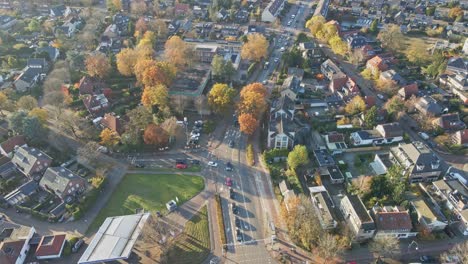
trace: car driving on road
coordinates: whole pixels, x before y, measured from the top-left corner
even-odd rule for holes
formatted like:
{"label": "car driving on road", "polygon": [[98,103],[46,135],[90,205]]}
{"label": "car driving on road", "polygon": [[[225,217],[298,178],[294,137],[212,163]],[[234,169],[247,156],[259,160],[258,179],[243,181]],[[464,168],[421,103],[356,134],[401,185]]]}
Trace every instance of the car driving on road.
{"label": "car driving on road", "polygon": [[230,186],[228,187],[232,186],[232,179],[229,177],[227,177],[225,181],[226,186]]}
{"label": "car driving on road", "polygon": [[208,166],[215,167],[219,166],[218,165],[217,163],[213,161],[209,161],[208,164]]}
{"label": "car driving on road", "polygon": [[231,163],[229,161],[226,165],[226,171],[232,171],[233,169],[233,167]]}

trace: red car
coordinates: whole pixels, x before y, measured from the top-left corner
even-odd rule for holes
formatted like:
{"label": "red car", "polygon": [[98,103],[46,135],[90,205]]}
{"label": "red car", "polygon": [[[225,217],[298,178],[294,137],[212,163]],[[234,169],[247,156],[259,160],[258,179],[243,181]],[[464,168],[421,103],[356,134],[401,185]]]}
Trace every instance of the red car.
{"label": "red car", "polygon": [[232,179],[229,177],[227,177],[225,183],[227,186],[232,186]]}
{"label": "red car", "polygon": [[179,169],[186,169],[187,168],[187,164],[179,163],[177,165],[176,163],[176,168]]}

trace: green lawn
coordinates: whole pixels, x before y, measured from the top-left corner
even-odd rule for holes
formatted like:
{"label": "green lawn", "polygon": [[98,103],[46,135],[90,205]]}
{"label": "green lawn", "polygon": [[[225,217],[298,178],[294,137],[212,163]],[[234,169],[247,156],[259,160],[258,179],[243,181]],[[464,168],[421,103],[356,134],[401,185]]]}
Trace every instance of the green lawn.
{"label": "green lawn", "polygon": [[87,231],[94,231],[98,229],[106,217],[130,214],[134,214],[136,209],[142,208],[146,211],[160,211],[164,213],[166,211],[165,203],[178,197],[180,205],[188,200],[203,190],[204,186],[203,177],[179,174],[171,174],[127,174],[114,191],[107,204],[99,213]]}
{"label": "green lawn", "polygon": [[167,263],[181,264],[202,263],[207,257],[210,251],[210,239],[208,223],[207,207],[205,206],[186,224],[184,232],[176,240],[174,245],[169,249],[167,257]]}

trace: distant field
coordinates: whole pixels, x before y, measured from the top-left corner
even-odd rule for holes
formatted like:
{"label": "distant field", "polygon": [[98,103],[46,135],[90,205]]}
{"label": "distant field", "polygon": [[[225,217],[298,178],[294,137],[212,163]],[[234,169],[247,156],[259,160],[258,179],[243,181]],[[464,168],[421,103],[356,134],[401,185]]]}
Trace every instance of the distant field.
{"label": "distant field", "polygon": [[204,186],[204,182],[202,177],[179,174],[167,174],[127,174],[114,191],[107,204],[100,212],[88,229],[88,231],[95,231],[102,223],[106,217],[130,214],[134,214],[136,209],[142,209],[153,212],[157,211],[166,212],[165,203],[177,197],[179,200],[179,204],[182,204],[203,190]]}

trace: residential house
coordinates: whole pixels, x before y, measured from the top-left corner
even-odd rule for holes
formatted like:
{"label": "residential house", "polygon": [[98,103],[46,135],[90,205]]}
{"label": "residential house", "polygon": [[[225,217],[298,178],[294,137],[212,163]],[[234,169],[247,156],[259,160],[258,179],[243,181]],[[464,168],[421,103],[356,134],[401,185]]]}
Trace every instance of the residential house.
{"label": "residential house", "polygon": [[401,88],[398,90],[398,94],[402,99],[406,100],[412,97],[413,96],[417,96],[419,91],[417,83],[411,83],[413,84],[406,85]]}
{"label": "residential house", "polygon": [[111,130],[119,134],[120,135],[124,132],[124,128],[120,117],[115,115],[115,113],[106,113],[103,118],[101,122],[102,126]]}
{"label": "residential house", "polygon": [[101,90],[105,88],[105,84],[101,81],[99,79],[87,76],[83,76],[80,80],[78,86],[79,94],[81,95],[92,94],[96,92],[101,92]]}
{"label": "residential house", "polygon": [[419,112],[427,116],[438,116],[442,114],[443,110],[439,103],[433,98],[427,95],[422,97],[416,102],[415,107]]}
{"label": "residential house", "polygon": [[31,180],[23,184],[8,194],[4,196],[5,201],[12,206],[19,204],[20,204],[27,199],[32,195],[36,193],[38,188],[38,184],[35,180]]}
{"label": "residential house", "polygon": [[417,198],[410,202],[413,209],[417,215],[419,224],[425,229],[430,232],[443,230],[447,226],[448,222],[443,215],[435,212],[431,209],[432,205],[430,205],[422,198]]}
{"label": "residential house", "polygon": [[468,38],[466,39],[465,40],[462,50],[464,54],[464,55],[468,55]]}
{"label": "residential house", "polygon": [[393,162],[391,160],[390,154],[388,153],[383,153],[379,154],[375,154],[374,161],[370,163],[371,168],[372,168],[377,175],[381,175],[386,174],[389,169],[389,168],[393,166]]}
{"label": "residential house", "polygon": [[406,13],[402,11],[397,12],[393,18],[393,20],[394,20],[396,24],[401,25],[405,23],[407,18]]}
{"label": "residential house", "polygon": [[109,26],[113,28],[109,29],[118,36],[125,36],[129,34],[130,32],[129,27],[130,21],[130,17],[122,13],[118,13],[113,16],[113,24]]}
{"label": "residential house", "polygon": [[461,130],[466,128],[466,126],[464,122],[460,120],[459,115],[458,113],[452,113],[448,114],[444,114],[434,120],[433,123],[434,125],[439,127],[443,129],[443,130],[452,131]]}
{"label": "residential house", "polygon": [[87,94],[83,96],[83,102],[86,108],[91,115],[96,116],[100,116],[104,115],[105,111],[110,107],[110,104],[107,98],[104,94],[97,94],[89,95],[91,94]]}
{"label": "residential house", "polygon": [[9,222],[5,220],[0,220],[0,263],[9,264],[20,264],[24,263],[28,254],[30,247],[30,243],[36,231],[34,227],[23,226]]}
{"label": "residential house", "polygon": [[399,74],[394,70],[392,69],[390,70],[388,70],[381,73],[379,78],[382,80],[391,81],[392,81],[399,85],[406,85],[406,80]]}
{"label": "residential house", "polygon": [[49,15],[52,17],[67,17],[72,12],[70,8],[70,7],[63,5],[58,5],[51,8],[50,11]]}
{"label": "residential house", "polygon": [[375,222],[372,219],[360,198],[356,195],[344,195],[340,201],[340,209],[348,225],[355,236],[355,241],[362,242],[372,238],[376,230]]}
{"label": "residential house", "polygon": [[[314,149],[313,152],[318,165],[318,167],[322,167],[326,169],[326,168],[330,166],[334,166],[336,164],[333,158],[328,152],[327,150],[323,149]],[[326,170],[325,173],[327,173]]]}
{"label": "residential house", "polygon": [[392,161],[396,164],[400,165],[404,169],[404,174],[408,174],[408,179],[410,183],[425,182],[433,182],[439,178],[443,171],[442,161],[424,144],[421,142],[418,141],[406,144],[400,144],[396,147],[392,147],[390,152]]}
{"label": "residential house", "polygon": [[24,92],[35,86],[38,82],[44,79],[49,68],[47,61],[43,58],[31,58],[27,60],[27,65],[23,71],[15,80],[13,84],[16,90],[20,92]]}
{"label": "residential house", "polygon": [[395,143],[403,140],[403,131],[398,123],[394,123],[380,124],[376,126],[373,130],[363,130],[351,133],[350,138],[352,143],[356,146],[371,145],[371,144],[378,145]]}
{"label": "residential house", "polygon": [[57,235],[43,236],[40,241],[37,247],[35,254],[36,258],[39,260],[60,258],[65,244],[66,242],[66,235],[64,234],[59,234]]}
{"label": "residential house", "polygon": [[417,232],[412,232],[413,228],[410,215],[408,211],[399,207],[395,206],[394,207],[388,206],[381,207],[377,205],[372,208],[372,215],[375,221],[376,229],[375,237],[394,237],[399,239],[413,237],[417,236]]}
{"label": "residential house", "polygon": [[77,175],[71,171],[65,168],[61,167],[49,167],[45,172],[42,178],[39,183],[40,187],[56,195],[66,202],[71,203],[77,195],[83,193],[86,188],[86,181],[81,177]]}
{"label": "residential house", "polygon": [[299,48],[302,52],[303,59],[307,59],[312,66],[317,66],[321,64],[324,60],[324,56],[319,45],[315,42],[309,41],[311,42],[304,42],[299,44]]}
{"label": "residential house", "polygon": [[271,1],[266,7],[263,11],[261,17],[262,22],[270,22],[270,23],[274,22],[283,9],[285,4],[285,0],[271,0]]}
{"label": "residential house", "polygon": [[196,45],[194,49],[195,54],[195,58],[200,62],[207,63],[211,63],[215,55],[217,55],[218,51],[218,46],[216,45]]}
{"label": "residential house", "polygon": [[460,130],[456,132],[452,135],[452,143],[454,144],[461,145],[467,147],[468,147],[468,129],[463,129],[465,130]]}
{"label": "residential house", "polygon": [[4,180],[7,180],[16,172],[16,168],[14,164],[12,163],[10,158],[3,156],[1,156],[0,159],[0,178]]}
{"label": "residential house", "polygon": [[373,74],[376,74],[378,72],[382,72],[387,70],[388,68],[388,66],[384,59],[378,55],[367,61],[366,66],[366,68],[370,70]]}
{"label": "residential house", "polygon": [[468,187],[457,179],[450,178],[452,179],[444,179],[437,181],[433,182],[433,187],[437,196],[438,197],[434,197],[439,200],[450,210],[455,214],[460,221],[457,224],[458,229],[465,235],[468,235]]}
{"label": "residential house", "polygon": [[72,37],[78,29],[82,22],[80,21],[82,20],[77,17],[73,16],[74,17],[71,17],[62,24],[62,25],[55,28],[55,33],[58,34],[63,34],[68,37]]}
{"label": "residential house", "polygon": [[289,207],[288,206],[291,201],[293,201],[292,199],[296,198],[297,197],[294,191],[289,189],[285,180],[283,180],[278,184],[282,197],[283,195],[283,200],[285,204],[287,210],[289,211]]}
{"label": "residential house", "polygon": [[333,131],[324,136],[325,140],[328,149],[334,153],[339,154],[337,153],[342,152],[342,150],[347,148],[347,146],[345,142],[345,138],[344,134],[334,131]]}
{"label": "residential house", "polygon": [[4,156],[11,158],[13,155],[15,148],[19,147],[26,146],[25,136],[21,135],[17,135],[12,137],[1,143],[0,144],[0,153]]}
{"label": "residential house", "polygon": [[190,11],[190,6],[189,4],[177,3],[176,3],[174,7],[174,15],[177,17],[184,17],[188,15]]}
{"label": "residential house", "polygon": [[328,166],[323,168],[319,168],[319,171],[321,176],[329,176],[332,184],[340,184],[344,182],[344,177],[340,169],[335,165],[331,165],[333,166]]}
{"label": "residential house", "polygon": [[309,187],[309,191],[311,196],[312,203],[317,214],[319,221],[323,230],[329,230],[333,229],[337,227],[337,222],[333,214],[333,210],[335,207],[334,203],[325,187],[322,185],[314,187]]}
{"label": "residential house", "polygon": [[0,29],[3,30],[7,30],[14,26],[15,25],[17,21],[14,17],[6,15],[0,15]]}
{"label": "residential house", "polygon": [[23,146],[25,147],[18,147],[15,151],[12,161],[15,166],[26,176],[31,178],[38,179],[35,177],[41,177],[43,172],[49,167],[53,159],[45,153],[35,148],[31,147]]}
{"label": "residential house", "polygon": [[352,35],[350,36],[349,36],[345,39],[348,44],[348,47],[352,50],[361,48],[367,45],[367,38],[363,36],[359,35]]}
{"label": "residential house", "polygon": [[314,12],[314,16],[316,16],[320,15],[324,17],[326,20],[326,18],[328,14],[329,7],[331,0],[319,0],[319,1],[316,8]]}
{"label": "residential house", "polygon": [[348,81],[349,78],[341,70],[334,62],[329,59],[327,60],[321,64],[321,71],[324,75],[330,82],[329,87],[330,91],[334,92],[337,91],[341,91],[342,89]]}
{"label": "residential house", "polygon": [[453,57],[448,60],[446,70],[449,72],[457,74],[456,73],[467,75],[468,75],[468,60],[465,59],[461,57]]}
{"label": "residential house", "polygon": [[57,48],[50,46],[46,46],[48,47],[40,47],[36,48],[36,53],[40,54],[41,53],[46,53],[51,61],[56,61],[58,58],[60,54],[59,48],[58,50]]}
{"label": "residential house", "polygon": [[282,96],[290,97],[289,98],[294,101],[298,99],[298,95],[304,93],[304,89],[302,85],[301,84],[301,79],[295,76],[290,76],[285,79],[281,88],[282,89],[280,93],[281,93]]}
{"label": "residential house", "polygon": [[216,15],[219,20],[222,21],[226,20],[229,16],[229,14],[225,8],[221,8]]}
{"label": "residential house", "polygon": [[288,96],[284,96],[273,102],[271,109],[270,110],[270,121],[268,135],[268,148],[292,148],[294,144],[296,129],[294,122],[295,107],[295,103]]}

